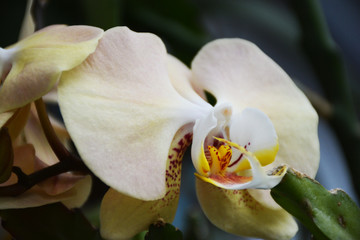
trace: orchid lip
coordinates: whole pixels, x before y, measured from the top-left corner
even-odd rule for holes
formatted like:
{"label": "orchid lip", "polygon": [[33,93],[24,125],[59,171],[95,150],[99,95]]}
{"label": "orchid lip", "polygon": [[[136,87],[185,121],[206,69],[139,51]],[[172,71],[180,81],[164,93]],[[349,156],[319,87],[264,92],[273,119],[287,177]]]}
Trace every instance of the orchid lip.
{"label": "orchid lip", "polygon": [[[204,181],[212,184],[218,187],[228,189],[241,189],[252,188],[267,189],[276,186],[281,180],[285,173],[287,168],[286,166],[282,166],[275,171],[269,174],[265,173],[261,163],[253,153],[248,151],[246,148],[225,139],[213,137],[218,143],[219,147],[212,146],[208,146],[207,161],[208,159],[209,170],[206,175],[207,176],[195,173],[196,176]],[[241,153],[239,160],[237,158],[236,162],[230,163],[232,153],[233,149],[238,149]],[[246,158],[250,165],[250,170],[242,169],[239,164],[243,156]],[[235,166],[233,165],[238,165],[229,172],[228,168]]]}

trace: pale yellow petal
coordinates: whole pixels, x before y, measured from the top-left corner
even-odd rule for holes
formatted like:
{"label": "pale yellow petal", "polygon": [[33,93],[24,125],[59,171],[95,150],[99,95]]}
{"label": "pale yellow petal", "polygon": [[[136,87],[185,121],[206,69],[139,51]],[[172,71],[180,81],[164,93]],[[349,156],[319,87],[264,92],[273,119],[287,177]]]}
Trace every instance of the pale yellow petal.
{"label": "pale yellow petal", "polygon": [[32,16],[31,11],[33,3],[33,0],[28,0],[23,21],[22,24],[19,36],[19,39],[22,39],[32,34],[35,30],[35,25],[34,20]]}
{"label": "pale yellow petal", "polygon": [[167,56],[165,46],[158,37],[149,33],[136,33],[125,27],[117,27],[107,31],[99,43],[97,50],[80,66],[64,74],[58,87],[58,93],[60,108],[67,128],[82,158],[89,168],[105,183],[116,190],[130,196],[145,200],[153,200],[161,198],[165,195],[165,174],[167,155],[172,139],[179,128],[195,119],[202,114],[201,108],[185,99],[175,90],[170,81],[167,68]]}
{"label": "pale yellow petal", "polygon": [[[51,148],[47,140],[42,128],[34,105],[32,106],[29,118],[24,129],[24,134],[26,141],[34,146],[36,152],[36,156],[46,165],[51,165],[60,162]],[[67,146],[69,141],[70,141],[70,137],[67,132],[63,126],[55,125],[59,127],[54,127],[55,133],[59,136],[61,136],[60,140],[63,145]]]}
{"label": "pale yellow petal", "polygon": [[197,86],[211,93],[216,97],[218,102],[231,102],[234,106],[234,111],[240,111],[246,107],[251,107],[256,108],[262,111],[269,117],[273,124],[277,133],[279,142],[279,151],[275,160],[268,168],[272,168],[281,164],[285,163],[314,178],[317,171],[319,163],[319,145],[317,132],[318,116],[310,103],[289,77],[276,63],[263,53],[260,49],[250,42],[240,39],[220,39],[212,42],[206,45],[198,54],[195,58],[192,64],[192,68],[194,75],[193,81]]}
{"label": "pale yellow petal", "polygon": [[79,181],[74,187],[67,191],[61,194],[52,196],[47,194],[39,187],[35,186],[21,195],[14,197],[0,197],[0,209],[16,209],[21,208],[36,207],[48,204],[57,202],[61,202],[65,204],[68,208],[72,208],[81,207],[87,199],[90,193],[91,187],[91,176],[86,176],[85,178]]}
{"label": "pale yellow petal", "polygon": [[12,110],[14,111],[5,112],[0,114],[0,127],[3,127],[8,120],[13,116],[16,111],[17,110]]}
{"label": "pale yellow petal", "polygon": [[[2,49],[0,52],[6,58],[0,64],[1,65],[5,64],[5,69],[0,65],[0,75],[2,75],[0,93],[0,112],[3,112],[20,107],[40,97],[48,92],[57,82],[63,71],[69,70],[80,64],[83,61],[95,50],[99,39],[103,33],[102,29],[88,26],[50,26],[39,31],[6,49]],[[11,70],[4,75],[3,71],[7,71]]]}
{"label": "pale yellow petal", "polygon": [[247,190],[230,190],[222,189],[196,178],[196,189],[199,202],[205,214],[212,223],[224,231],[237,235],[259,238],[279,240],[291,239],[296,233],[298,229],[296,222],[289,213],[282,209],[267,208],[267,206],[263,205],[250,195]]}
{"label": "pale yellow petal", "polygon": [[187,147],[191,141],[191,126],[188,126],[179,130],[173,140],[172,144],[168,153],[168,157],[166,171],[166,176],[162,176],[166,179],[166,193],[164,197],[158,200],[150,201],[145,201],[127,196],[112,189],[109,190],[105,195],[101,205],[100,219],[101,223],[101,235],[106,239],[128,239],[140,232],[149,228],[149,226],[160,218],[163,218],[167,222],[172,222],[175,215],[180,192],[181,172],[181,164],[183,156]]}

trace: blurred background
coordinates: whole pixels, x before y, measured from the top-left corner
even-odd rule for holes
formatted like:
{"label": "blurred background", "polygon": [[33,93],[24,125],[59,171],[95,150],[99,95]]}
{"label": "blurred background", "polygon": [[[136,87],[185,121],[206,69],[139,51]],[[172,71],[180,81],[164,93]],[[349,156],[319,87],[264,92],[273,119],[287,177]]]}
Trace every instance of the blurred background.
{"label": "blurred background", "polygon": [[[295,0],[165,0],[48,0],[44,13],[43,25],[60,24],[74,25],[79,24],[94,25],[104,29],[124,25],[135,31],[152,32],[160,36],[165,43],[169,52],[188,65],[199,49],[206,43],[214,39],[239,37],[252,41],[281,66],[307,94],[320,115],[319,133],[321,152],[320,168],[316,179],[328,189],[339,188],[344,189],[358,204],[359,182],[355,176],[360,173],[360,129],[358,123],[360,108],[360,4],[359,0],[323,0],[319,1]],[[203,214],[197,202],[194,186],[194,170],[188,153],[184,159],[183,175],[180,202],[174,225],[182,230],[187,239],[246,239],[228,234],[211,225]],[[17,41],[26,5],[26,0],[0,0],[0,47],[5,47]],[[93,224],[97,225],[98,204],[107,188],[100,182],[96,180],[93,194],[83,210]],[[303,228],[294,239],[309,239],[309,234]]]}

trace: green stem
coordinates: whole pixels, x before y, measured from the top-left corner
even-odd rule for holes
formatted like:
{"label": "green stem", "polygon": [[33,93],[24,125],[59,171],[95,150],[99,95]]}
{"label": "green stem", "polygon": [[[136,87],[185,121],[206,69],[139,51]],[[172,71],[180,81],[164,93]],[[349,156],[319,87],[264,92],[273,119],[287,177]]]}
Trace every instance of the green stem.
{"label": "green stem", "polygon": [[342,57],[328,30],[319,2],[315,0],[291,0],[291,5],[298,19],[302,32],[302,45],[308,58],[311,63],[317,77],[324,90],[326,96],[333,107],[333,113],[329,120],[339,140],[345,154],[352,177],[353,183],[359,197],[360,195],[360,178],[358,178],[360,167],[360,130],[358,121],[344,64]]}

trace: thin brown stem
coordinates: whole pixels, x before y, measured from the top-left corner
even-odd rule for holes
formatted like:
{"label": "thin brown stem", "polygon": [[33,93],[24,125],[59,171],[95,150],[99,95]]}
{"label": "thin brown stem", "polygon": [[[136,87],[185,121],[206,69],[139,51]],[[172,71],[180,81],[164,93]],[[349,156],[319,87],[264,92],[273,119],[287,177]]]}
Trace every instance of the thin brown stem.
{"label": "thin brown stem", "polygon": [[17,196],[23,193],[31,188],[35,185],[49,178],[60,174],[65,172],[74,171],[78,171],[86,173],[90,172],[86,166],[85,166],[83,162],[78,161],[73,163],[69,162],[59,162],[46,168],[40,170],[29,175],[25,175],[19,167],[13,167],[13,172],[18,176],[18,182],[14,184],[8,186],[0,187],[0,197],[9,196]]}

